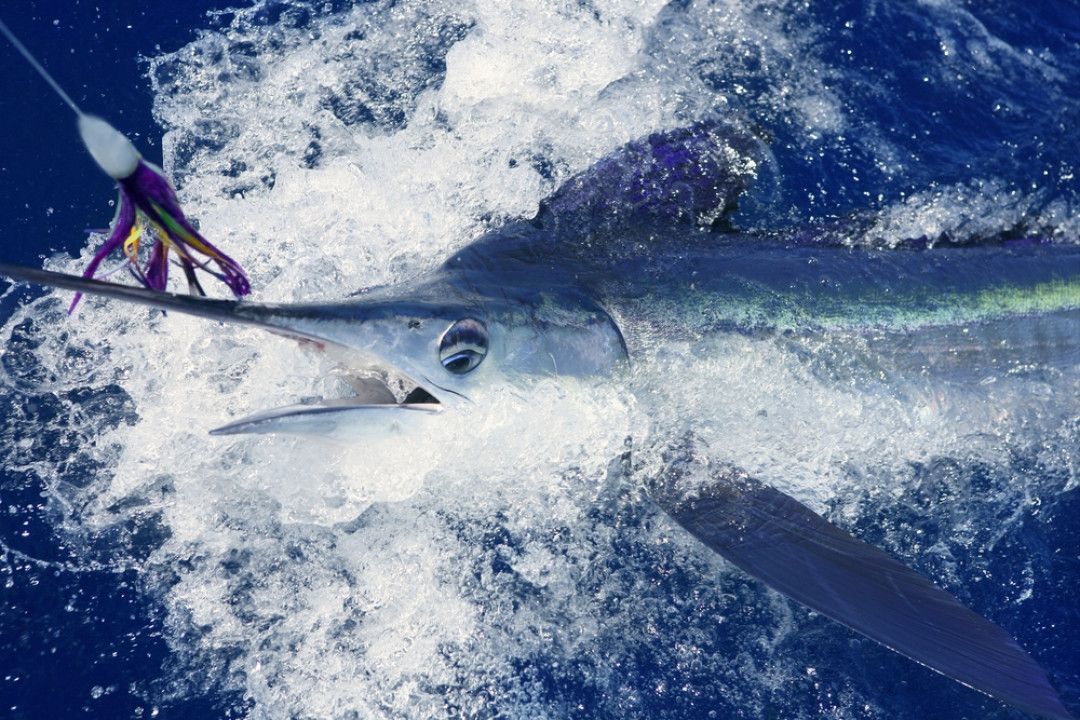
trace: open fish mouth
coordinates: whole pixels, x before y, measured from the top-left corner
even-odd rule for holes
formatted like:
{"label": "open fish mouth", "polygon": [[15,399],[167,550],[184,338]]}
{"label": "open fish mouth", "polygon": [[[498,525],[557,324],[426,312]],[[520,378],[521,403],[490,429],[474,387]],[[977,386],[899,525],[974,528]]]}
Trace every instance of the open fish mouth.
{"label": "open fish mouth", "polygon": [[351,393],[343,397],[331,398],[306,398],[297,403],[261,411],[211,430],[209,434],[217,436],[245,434],[276,434],[280,433],[353,438],[389,432],[406,432],[423,421],[442,412],[445,406],[427,386],[396,370],[375,369],[345,377]]}

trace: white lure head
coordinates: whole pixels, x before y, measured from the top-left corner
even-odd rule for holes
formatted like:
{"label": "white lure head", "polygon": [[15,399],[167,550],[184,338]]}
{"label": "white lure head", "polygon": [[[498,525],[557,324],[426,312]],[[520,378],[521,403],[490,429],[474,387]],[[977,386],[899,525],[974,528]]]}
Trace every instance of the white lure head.
{"label": "white lure head", "polygon": [[116,180],[127,178],[136,170],[141,157],[134,145],[121,133],[104,120],[98,117],[89,115],[80,115],[78,121],[79,131],[85,146],[97,164],[111,177]]}

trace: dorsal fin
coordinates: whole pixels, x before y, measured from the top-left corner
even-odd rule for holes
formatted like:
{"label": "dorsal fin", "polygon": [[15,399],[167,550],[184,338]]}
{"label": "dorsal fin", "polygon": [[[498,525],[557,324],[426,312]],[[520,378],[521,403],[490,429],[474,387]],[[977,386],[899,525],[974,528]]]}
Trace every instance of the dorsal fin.
{"label": "dorsal fin", "polygon": [[561,235],[591,233],[644,222],[651,224],[677,224],[702,228],[718,227],[735,208],[738,196],[750,185],[765,154],[763,141],[746,130],[730,123],[714,120],[703,120],[688,126],[654,133],[623,146],[567,181],[542,203],[537,220],[545,229],[555,230]]}
{"label": "dorsal fin", "polygon": [[769,155],[764,141],[742,127],[719,120],[705,120],[677,129],[660,131],[626,144],[566,181],[540,204],[538,215],[531,221],[516,221],[491,231],[450,257],[443,267],[450,270],[488,267],[499,258],[526,257],[533,263],[543,256],[574,257],[584,261],[608,262],[612,258],[648,249],[642,238],[671,238],[661,230],[675,228],[695,231],[726,228],[725,222],[736,206],[737,199],[754,181],[759,167]]}

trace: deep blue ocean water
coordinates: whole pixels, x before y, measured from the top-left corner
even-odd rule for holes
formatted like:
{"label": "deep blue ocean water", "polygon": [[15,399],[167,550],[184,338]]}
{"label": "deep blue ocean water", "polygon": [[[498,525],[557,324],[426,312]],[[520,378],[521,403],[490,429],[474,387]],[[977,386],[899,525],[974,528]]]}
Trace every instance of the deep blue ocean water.
{"label": "deep blue ocean water", "polygon": [[[1013,64],[951,64],[942,60],[943,38],[930,30],[924,5],[854,0],[805,8],[792,3],[778,8],[783,27],[813,26],[815,57],[828,59],[823,85],[841,97],[853,132],[809,141],[802,128],[755,99],[766,95],[777,70],[748,55],[741,66],[698,52],[691,71],[719,92],[740,84],[741,112],[764,127],[776,156],[768,191],[746,205],[742,222],[771,227],[899,204],[930,189],[992,183],[991,209],[1018,203],[1021,209],[989,224],[995,234],[1055,236],[1075,243],[1080,199],[1080,7],[1066,0],[955,2],[978,26],[959,20],[944,33],[958,48],[991,34],[1017,55]],[[152,525],[113,528],[74,547],[58,526],[38,475],[2,469],[0,480],[0,717],[144,717],[192,718],[242,716],[253,705],[215,669],[200,682],[166,638],[161,597],[147,591],[134,572],[93,569],[115,553],[138,560],[159,542]],[[162,129],[154,117],[145,58],[179,50],[205,29],[218,29],[233,19],[206,13],[228,6],[209,2],[26,2],[6,6],[0,14],[83,108],[109,116],[157,163]],[[0,257],[33,266],[55,253],[77,254],[86,244],[84,229],[107,225],[113,189],[82,150],[70,114],[9,47],[0,48]],[[1069,707],[1080,710],[1080,489],[1053,493],[1019,519],[1011,516],[991,558],[955,557],[965,602],[1007,628],[1044,666]],[[870,697],[893,718],[1022,717],[822,620],[796,609],[799,630],[771,651],[802,658],[815,672],[767,696],[767,717],[880,717],[844,700],[845,692]],[[1043,487],[1065,487],[1070,460],[1054,465],[1054,444],[1077,441],[1075,428],[1042,453],[1018,453],[1005,465],[986,467],[971,459],[912,466],[909,488],[893,507],[870,503],[849,528],[866,540],[901,552],[915,537],[949,539],[953,528],[966,525],[976,537],[1005,522],[1001,505],[978,503],[979,489],[994,498],[1015,477],[1036,477]],[[95,473],[54,420],[73,398],[33,399],[13,389],[34,381],[34,369],[20,365],[23,349],[35,344],[33,329],[19,326],[4,340],[3,371],[11,379],[0,402],[5,417],[39,418],[46,432],[33,447],[34,461],[56,466],[70,483]],[[568,668],[523,668],[537,678],[538,703],[553,716],[614,716],[608,699]],[[655,717],[756,717],[736,702],[705,691],[694,696],[652,695],[635,706],[639,715]],[[668,668],[644,650],[622,672],[627,685],[695,683],[694,670]],[[755,615],[752,599],[746,612],[701,641],[706,653],[721,654],[751,628],[759,631],[769,617]],[[675,596],[693,593],[698,581],[690,567],[659,568],[654,558],[625,566],[648,575]],[[86,402],[106,403],[102,422],[120,423],[132,410],[119,389],[112,398],[97,393]],[[1026,578],[1035,590],[1024,602],[999,602]],[[35,291],[19,290],[0,301],[3,317]],[[958,476],[975,492],[954,502],[947,489]],[[399,120],[368,112],[361,121],[383,131]],[[903,156],[903,171],[881,160],[879,142]],[[905,558],[932,575],[941,558]],[[470,541],[513,544],[493,531]],[[747,581],[727,591],[754,596],[756,585]],[[268,2],[264,23],[274,24],[281,6]],[[657,635],[684,633],[678,616]],[[434,56],[428,72],[437,79],[442,60]],[[687,3],[674,2],[666,11],[675,17]],[[784,72],[800,74],[796,56]],[[874,33],[859,32],[864,23],[876,23]],[[313,14],[333,12],[316,1]],[[964,222],[951,231],[963,240]]]}
{"label": "deep blue ocean water", "polygon": [[[133,586],[131,574],[87,571],[67,572],[54,566],[21,562],[16,556],[5,555],[0,605],[3,622],[0,631],[0,716],[13,718],[120,717],[160,717],[223,717],[241,701],[212,691],[161,703],[148,702],[137,689],[149,690],[169,666],[170,652],[161,636],[159,608]],[[221,7],[220,3],[196,2],[147,4],[139,2],[100,3],[32,0],[5,7],[3,18],[81,107],[105,114],[126,131],[147,158],[160,163],[160,129],[152,117],[144,57],[179,48],[193,38],[196,28],[208,26],[206,11]],[[76,253],[86,242],[85,229],[106,226],[112,216],[113,183],[98,170],[82,147],[71,114],[10,48],[5,48],[0,75],[0,109],[5,117],[0,165],[0,204],[5,208],[2,244],[5,260],[32,265],[54,252]],[[34,557],[61,564],[71,556],[50,525],[40,485],[32,479],[5,472],[1,483],[3,545]],[[17,297],[4,298],[6,316]],[[11,413],[11,396],[4,399],[5,413]],[[57,448],[56,463],[68,451]]]}

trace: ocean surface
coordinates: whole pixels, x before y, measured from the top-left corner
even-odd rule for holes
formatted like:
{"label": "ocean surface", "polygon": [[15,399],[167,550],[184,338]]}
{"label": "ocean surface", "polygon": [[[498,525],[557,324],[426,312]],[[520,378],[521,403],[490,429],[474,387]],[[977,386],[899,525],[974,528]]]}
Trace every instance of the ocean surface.
{"label": "ocean surface", "polygon": [[[615,389],[565,387],[509,400],[502,414],[425,437],[334,448],[288,438],[210,438],[206,431],[241,415],[333,389],[331,368],[282,339],[90,300],[69,320],[66,296],[0,283],[0,718],[496,718],[1018,718],[1023,717],[774,594],[696,546],[610,472],[641,412]],[[170,174],[201,230],[249,268],[258,301],[328,298],[413,276],[492,227],[529,215],[560,182],[630,139],[706,117],[731,117],[767,138],[770,155],[734,220],[743,228],[777,228],[861,217],[852,244],[964,243],[1023,238],[1080,243],[1080,11],[1072,0],[654,1],[650,0],[254,3],[19,0],[0,7],[0,15],[85,110],[106,117]],[[706,359],[672,346],[666,380],[682,388],[714,388],[715,396],[692,398],[718,460],[747,468],[910,564],[1007,629],[1043,665],[1069,708],[1080,711],[1080,385],[1076,367],[987,376],[979,386],[927,388],[909,376],[852,388],[820,368],[838,361],[835,347],[811,359],[769,339],[738,337]],[[0,260],[79,273],[112,217],[115,192],[81,147],[70,112],[7,45],[0,52]]]}

